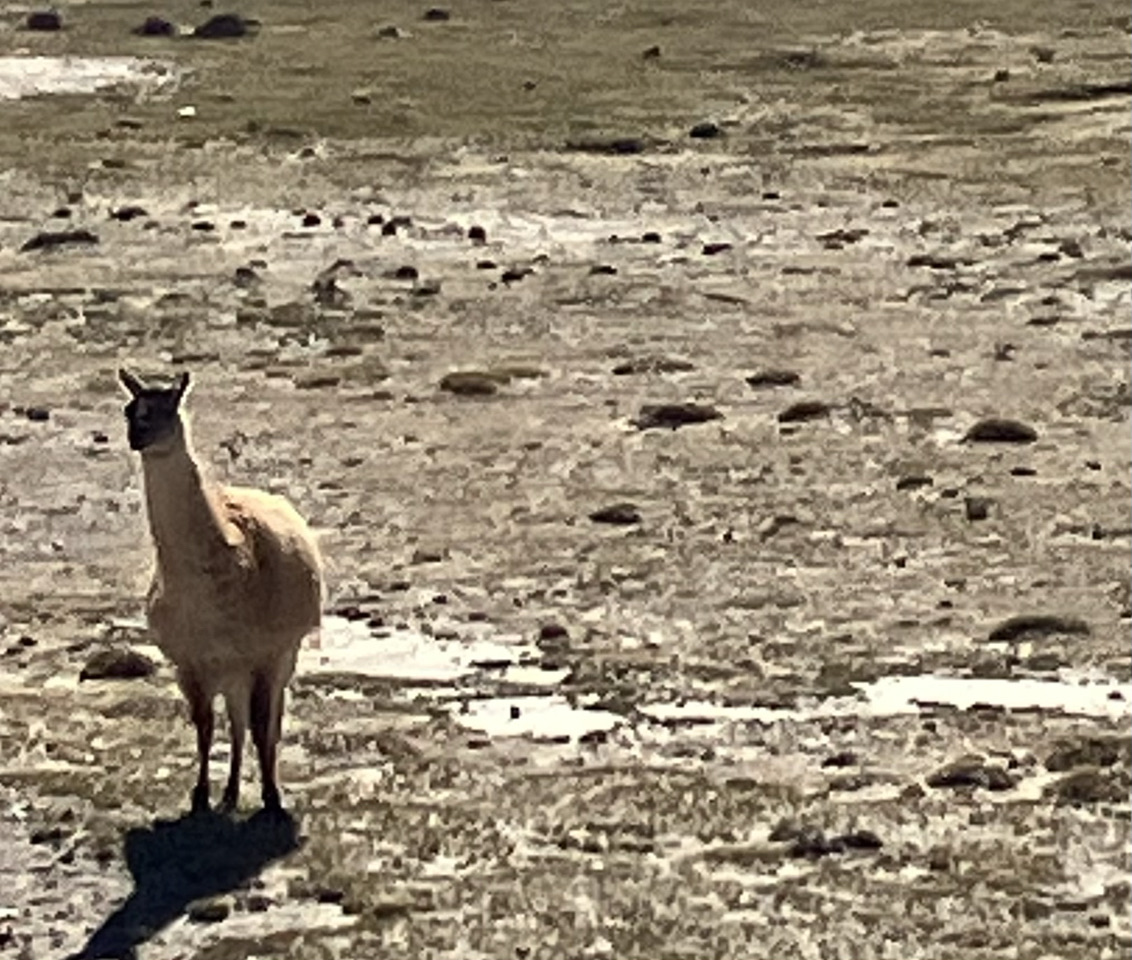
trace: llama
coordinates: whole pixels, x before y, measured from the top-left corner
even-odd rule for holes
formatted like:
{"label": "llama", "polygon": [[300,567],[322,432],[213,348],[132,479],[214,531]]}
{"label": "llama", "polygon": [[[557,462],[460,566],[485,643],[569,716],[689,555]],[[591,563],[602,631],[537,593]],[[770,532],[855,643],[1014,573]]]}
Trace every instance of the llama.
{"label": "llama", "polygon": [[231,729],[231,764],[220,810],[231,813],[237,807],[243,746],[249,726],[260,765],[263,807],[274,814],[283,811],[276,777],[285,688],[293,674],[301,639],[320,625],[323,588],[321,556],[309,527],[286,499],[255,489],[214,485],[204,478],[196,461],[181,408],[190,380],[184,371],[173,388],[152,387],[123,368],[118,375],[131,398],[125,408],[129,447],[141,455],[149,527],[156,549],[156,567],[146,601],[150,633],[173,664],[196,731],[199,771],[191,802],[194,813],[209,810],[209,759],[214,727],[213,701],[218,693],[224,696]]}

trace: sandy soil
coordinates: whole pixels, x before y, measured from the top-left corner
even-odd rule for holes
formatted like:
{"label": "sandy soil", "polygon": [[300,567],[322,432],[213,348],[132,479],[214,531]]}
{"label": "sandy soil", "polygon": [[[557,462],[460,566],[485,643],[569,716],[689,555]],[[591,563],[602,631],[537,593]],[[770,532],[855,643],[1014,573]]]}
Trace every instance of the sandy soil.
{"label": "sandy soil", "polygon": [[[145,56],[161,62],[159,85],[0,102],[0,751],[0,954],[16,957],[888,958],[1106,958],[1129,951],[1130,502],[1128,20],[1124,6],[950,4],[948,14],[845,3],[803,15],[724,5],[710,27],[677,5],[561,5],[553,15],[500,2],[454,6],[447,22],[404,3],[361,20],[351,5],[271,7],[257,36],[222,44],[129,36],[148,11],[132,5],[75,7],[60,34],[0,33],[9,52]],[[290,701],[281,770],[293,824],[265,824],[250,805],[235,819],[185,817],[195,760],[183,706],[140,617],[150,558],[136,463],[126,447],[115,369],[124,361],[155,374],[191,369],[195,444],[214,476],[286,492],[317,527],[330,567],[326,629],[304,652]],[[133,653],[144,677],[79,679]],[[977,439],[987,418],[1018,420],[1014,441]],[[61,231],[90,231],[87,242],[28,242]],[[652,426],[665,403],[686,417],[700,422]]]}

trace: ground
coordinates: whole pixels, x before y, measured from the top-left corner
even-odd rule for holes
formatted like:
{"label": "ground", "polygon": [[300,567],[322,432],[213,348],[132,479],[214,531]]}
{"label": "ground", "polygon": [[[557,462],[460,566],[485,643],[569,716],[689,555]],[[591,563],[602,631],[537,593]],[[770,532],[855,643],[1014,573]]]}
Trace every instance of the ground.
{"label": "ground", "polygon": [[[29,33],[9,6],[0,35],[9,53],[152,58],[143,80],[94,93],[0,100],[0,871],[0,954],[16,957],[811,958],[1112,958],[1129,951],[1130,477],[1129,14],[1121,3],[712,3],[455,1],[448,19],[424,19],[425,5],[280,2],[243,11],[264,21],[253,37],[221,42],[131,35],[150,7],[97,1],[65,8],[62,32]],[[215,478],[285,492],[317,529],[329,565],[326,627],[303,653],[289,703],[281,771],[292,822],[257,817],[252,763],[239,818],[187,817],[194,741],[168,667],[145,634],[141,607],[151,562],[137,462],[126,447],[118,364],[156,375],[191,369],[195,447]],[[37,235],[81,230],[94,237],[36,248]],[[177,18],[200,23],[209,11],[180,4]],[[110,663],[141,676],[98,679]]]}

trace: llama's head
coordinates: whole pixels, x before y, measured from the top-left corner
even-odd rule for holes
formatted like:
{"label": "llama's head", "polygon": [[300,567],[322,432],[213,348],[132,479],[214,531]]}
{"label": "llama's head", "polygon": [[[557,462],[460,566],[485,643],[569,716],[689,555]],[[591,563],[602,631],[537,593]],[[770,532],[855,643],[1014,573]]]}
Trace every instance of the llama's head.
{"label": "llama's head", "polygon": [[119,379],[132,398],[125,406],[128,442],[132,450],[142,452],[161,453],[182,440],[184,427],[180,414],[180,404],[188,389],[190,377],[187,371],[182,373],[175,384],[170,387],[156,387],[148,385],[134,374],[123,368],[119,370]]}

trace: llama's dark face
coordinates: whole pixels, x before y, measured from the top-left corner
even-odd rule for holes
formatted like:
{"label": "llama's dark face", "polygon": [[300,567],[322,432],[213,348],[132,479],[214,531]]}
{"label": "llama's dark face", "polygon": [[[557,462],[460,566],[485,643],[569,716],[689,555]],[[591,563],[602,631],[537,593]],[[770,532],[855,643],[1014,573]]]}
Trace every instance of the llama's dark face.
{"label": "llama's dark face", "polygon": [[170,388],[150,387],[128,371],[120,370],[118,375],[131,397],[124,410],[127,423],[127,437],[131,449],[139,452],[157,448],[178,435],[181,429],[179,407],[189,382],[189,374],[183,373],[176,386]]}

